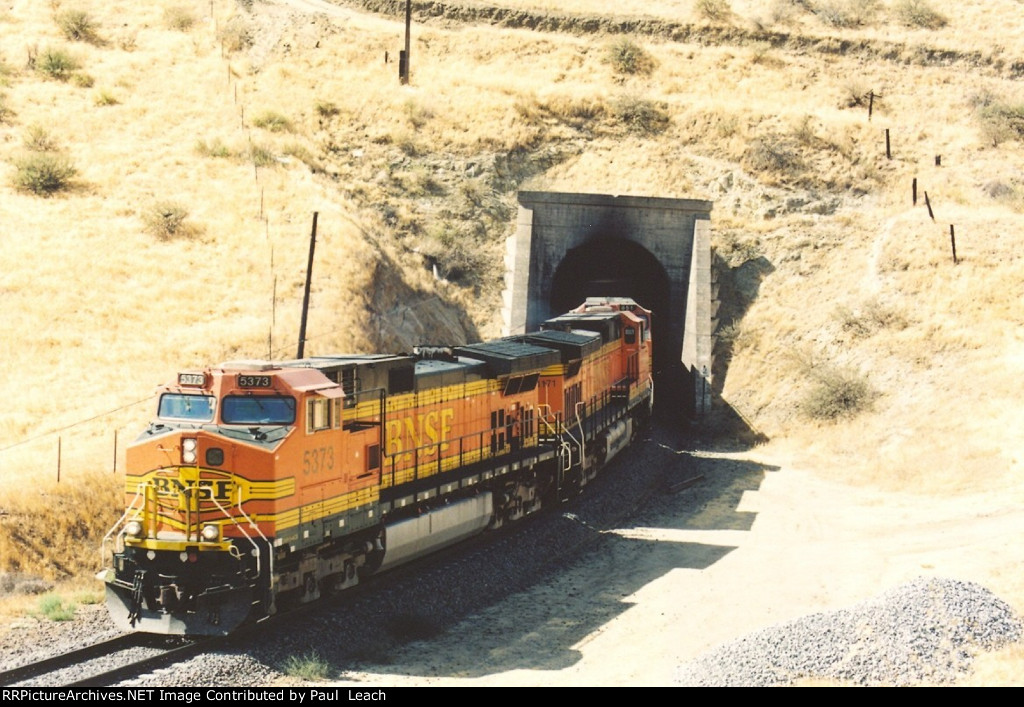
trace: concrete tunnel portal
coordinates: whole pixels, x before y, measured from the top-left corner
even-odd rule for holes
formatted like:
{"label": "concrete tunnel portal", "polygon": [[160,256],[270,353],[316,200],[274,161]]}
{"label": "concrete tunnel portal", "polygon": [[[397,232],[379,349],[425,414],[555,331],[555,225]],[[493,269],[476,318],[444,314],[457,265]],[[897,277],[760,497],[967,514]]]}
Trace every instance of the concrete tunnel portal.
{"label": "concrete tunnel portal", "polygon": [[710,408],[710,380],[714,295],[710,267],[710,201],[521,191],[517,232],[507,243],[504,327],[506,334],[521,333],[536,327],[544,320],[578,306],[588,296],[610,295],[631,297],[653,312],[655,387],[656,410],[662,415],[701,418]]}

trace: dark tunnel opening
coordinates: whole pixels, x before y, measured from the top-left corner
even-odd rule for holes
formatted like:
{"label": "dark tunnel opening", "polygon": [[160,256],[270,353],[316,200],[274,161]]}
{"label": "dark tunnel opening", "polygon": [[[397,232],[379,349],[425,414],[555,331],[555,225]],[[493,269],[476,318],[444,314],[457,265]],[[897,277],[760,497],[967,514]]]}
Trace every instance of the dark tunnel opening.
{"label": "dark tunnel opening", "polygon": [[665,269],[650,251],[633,241],[614,238],[600,238],[568,251],[555,272],[551,288],[551,311],[561,313],[578,306],[588,296],[617,296],[630,297],[652,312],[652,334],[654,338],[655,410],[661,418],[692,414],[692,395],[687,394],[686,377],[680,358],[682,338],[682,313],[670,313],[670,281]]}

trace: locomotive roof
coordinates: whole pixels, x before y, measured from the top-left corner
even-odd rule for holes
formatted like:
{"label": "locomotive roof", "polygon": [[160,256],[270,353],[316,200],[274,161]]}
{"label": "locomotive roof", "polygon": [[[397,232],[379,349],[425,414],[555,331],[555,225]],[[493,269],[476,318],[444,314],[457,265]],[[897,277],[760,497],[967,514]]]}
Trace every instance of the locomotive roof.
{"label": "locomotive roof", "polygon": [[561,354],[562,362],[566,363],[571,360],[582,358],[599,350],[601,344],[600,337],[597,333],[588,331],[565,331],[554,329],[527,334],[519,338],[527,342],[550,348],[557,349]]}
{"label": "locomotive roof", "polygon": [[548,347],[538,346],[513,339],[512,338],[457,347],[454,350],[456,354],[486,362],[495,375],[517,374],[536,370],[560,363],[561,357],[559,351]]}

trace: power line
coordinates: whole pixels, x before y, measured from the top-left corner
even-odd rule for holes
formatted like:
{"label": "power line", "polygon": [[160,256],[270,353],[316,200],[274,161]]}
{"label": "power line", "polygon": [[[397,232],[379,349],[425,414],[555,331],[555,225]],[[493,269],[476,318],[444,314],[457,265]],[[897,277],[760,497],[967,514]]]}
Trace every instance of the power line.
{"label": "power line", "polygon": [[63,432],[78,426],[127,409],[151,400],[157,396],[155,394],[148,397],[93,416],[70,424],[60,428],[42,433],[38,435],[20,441],[6,447],[0,448],[0,453],[42,438]]}

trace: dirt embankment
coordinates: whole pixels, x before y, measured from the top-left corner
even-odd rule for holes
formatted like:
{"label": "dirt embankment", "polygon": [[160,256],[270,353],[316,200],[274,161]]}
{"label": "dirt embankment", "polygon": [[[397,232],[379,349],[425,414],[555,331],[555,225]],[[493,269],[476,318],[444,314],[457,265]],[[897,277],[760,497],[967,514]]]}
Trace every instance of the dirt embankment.
{"label": "dirt embankment", "polygon": [[[591,34],[630,35],[715,46],[764,44],[790,52],[861,56],[872,61],[887,61],[925,66],[960,66],[1015,78],[1024,77],[1024,59],[1007,60],[979,51],[924,46],[876,39],[826,37],[779,31],[753,25],[748,28],[724,24],[720,25],[687,23],[651,17],[631,17],[545,12],[497,6],[448,3],[432,1],[412,3],[412,13],[417,22],[436,20],[454,23],[476,23],[511,28],[582,35]],[[347,5],[389,16],[405,16],[405,0],[344,0]]]}

